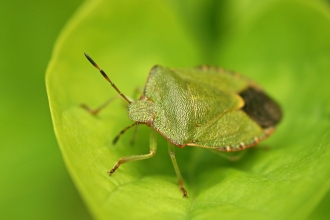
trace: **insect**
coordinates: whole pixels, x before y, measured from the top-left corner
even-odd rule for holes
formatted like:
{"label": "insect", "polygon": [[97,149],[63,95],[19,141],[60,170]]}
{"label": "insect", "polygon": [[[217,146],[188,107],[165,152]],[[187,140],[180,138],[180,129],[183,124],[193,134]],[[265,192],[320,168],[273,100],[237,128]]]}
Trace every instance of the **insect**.
{"label": "insect", "polygon": [[234,72],[215,67],[201,66],[196,68],[174,69],[156,65],[151,69],[141,97],[135,101],[129,100],[115,85],[101,68],[85,53],[86,57],[100,72],[112,86],[128,104],[127,110],[128,116],[134,123],[122,130],[114,140],[114,144],[126,130],[140,124],[145,124],[151,128],[150,139],[150,153],[142,155],[134,155],[121,158],[109,172],[110,176],[118,169],[121,164],[132,161],[148,159],[155,155],[157,146],[155,133],[159,133],[168,140],[169,155],[172,161],[183,196],[187,198],[187,192],[184,187],[182,177],[175,157],[174,146],[181,148],[188,146],[199,147],[222,152],[240,151],[256,145],[271,134],[282,117],[282,113],[279,105],[263,92],[261,88],[248,79],[241,76]]}

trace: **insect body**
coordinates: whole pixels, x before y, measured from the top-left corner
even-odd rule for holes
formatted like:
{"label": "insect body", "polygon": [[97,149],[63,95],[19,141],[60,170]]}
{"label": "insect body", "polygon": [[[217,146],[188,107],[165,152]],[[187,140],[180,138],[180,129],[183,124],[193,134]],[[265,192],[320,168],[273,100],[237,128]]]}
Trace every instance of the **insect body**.
{"label": "insect body", "polygon": [[114,140],[115,143],[121,134],[135,125],[144,124],[152,128],[150,139],[150,153],[143,155],[135,155],[121,158],[109,172],[110,176],[121,164],[131,161],[146,159],[152,157],[156,152],[156,145],[155,132],[159,133],[169,141],[169,153],[177,175],[180,188],[186,198],[187,193],[183,186],[183,181],[175,157],[173,145],[180,147],[191,146],[200,147],[225,152],[242,150],[255,145],[270,135],[274,130],[282,115],[280,107],[255,84],[251,81],[234,73],[221,68],[202,66],[197,68],[173,69],[155,65],[151,70],[142,95],[140,99],[132,102],[122,94],[106,75],[86,53],[87,58],[102,74],[122,97],[129,103],[127,109],[129,118],[136,123],[124,129]]}

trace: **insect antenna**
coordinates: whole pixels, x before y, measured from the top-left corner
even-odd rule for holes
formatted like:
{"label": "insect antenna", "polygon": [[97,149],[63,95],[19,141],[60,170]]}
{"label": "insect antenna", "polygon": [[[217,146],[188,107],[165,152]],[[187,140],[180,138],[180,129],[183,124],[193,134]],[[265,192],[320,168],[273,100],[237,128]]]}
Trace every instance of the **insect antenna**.
{"label": "insect antenna", "polygon": [[125,128],[114,138],[113,143],[113,144],[117,144],[116,143],[119,139],[121,135],[122,135],[129,129],[136,125],[141,124],[141,122],[136,122],[131,125]]}
{"label": "insect antenna", "polygon": [[94,61],[88,54],[84,53],[84,54],[88,60],[89,60],[92,65],[98,69],[103,76],[111,85],[119,94],[121,96],[130,104],[131,102],[116,86],[110,79],[107,75]]}

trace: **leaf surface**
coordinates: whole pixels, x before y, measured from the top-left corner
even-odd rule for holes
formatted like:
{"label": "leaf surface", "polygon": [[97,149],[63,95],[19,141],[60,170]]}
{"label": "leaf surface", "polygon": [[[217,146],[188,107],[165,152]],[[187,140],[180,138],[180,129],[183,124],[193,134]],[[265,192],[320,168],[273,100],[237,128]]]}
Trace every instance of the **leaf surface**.
{"label": "leaf surface", "polygon": [[[246,0],[246,9],[230,0],[220,4],[215,1],[182,2],[168,1],[125,1],[91,1],[84,4],[59,37],[47,73],[47,88],[56,136],[69,172],[93,215],[100,219],[157,219],[299,219],[307,218],[328,191],[330,184],[330,131],[329,127],[330,111],[328,82],[330,82],[330,22],[329,9],[319,1],[264,1],[260,3]],[[141,127],[135,146],[129,144],[134,131],[128,131],[114,147],[111,143],[120,130],[132,123],[127,117],[124,101],[115,100],[97,116],[93,116],[79,106],[83,103],[96,108],[116,93],[82,55],[86,51],[107,73],[111,79],[124,94],[132,96],[137,87],[143,88],[150,68],[156,64],[171,67],[189,67],[204,63],[222,66],[242,73],[258,83],[282,105],[284,118],[273,135],[254,149],[249,150],[239,162],[230,162],[204,149],[188,147],[176,150],[178,163],[184,178],[189,197],[183,200],[167,150],[166,141],[158,136],[158,151],[155,157],[147,160],[124,164],[110,178],[107,173],[121,156],[149,153],[148,127]]]}

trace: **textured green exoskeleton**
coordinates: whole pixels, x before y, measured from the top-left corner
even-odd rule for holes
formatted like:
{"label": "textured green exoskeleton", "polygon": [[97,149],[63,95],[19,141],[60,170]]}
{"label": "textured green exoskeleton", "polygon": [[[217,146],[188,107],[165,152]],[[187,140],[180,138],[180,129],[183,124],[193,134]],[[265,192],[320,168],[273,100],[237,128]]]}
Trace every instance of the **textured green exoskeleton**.
{"label": "textured green exoskeleton", "polygon": [[175,169],[183,196],[187,197],[187,193],[183,186],[183,181],[175,157],[173,145],[180,147],[191,146],[200,147],[222,152],[239,151],[255,145],[270,135],[274,130],[282,115],[280,107],[253,82],[233,72],[220,68],[203,66],[195,68],[177,69],[155,66],[151,70],[142,95],[140,99],[132,102],[122,94],[106,75],[89,56],[85,54],[88,60],[96,67],[115,89],[129,104],[127,108],[129,118],[136,123],[126,128],[115,138],[114,143],[127,129],[139,124],[145,124],[152,128],[150,139],[150,153],[143,155],[135,155],[121,158],[109,173],[111,175],[121,164],[131,161],[146,159],[152,157],[156,152],[156,146],[155,131],[159,133],[169,141],[169,153]]}

